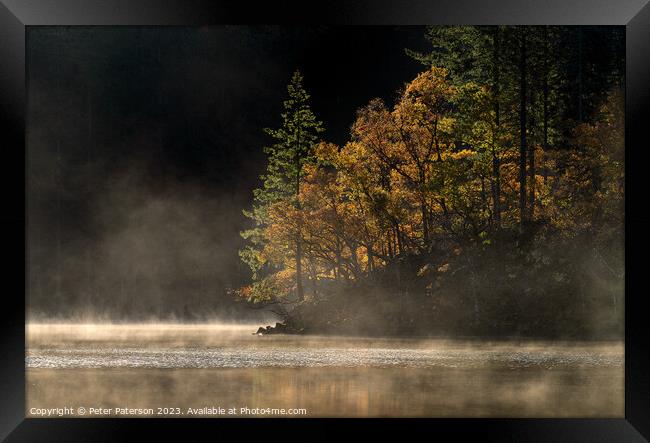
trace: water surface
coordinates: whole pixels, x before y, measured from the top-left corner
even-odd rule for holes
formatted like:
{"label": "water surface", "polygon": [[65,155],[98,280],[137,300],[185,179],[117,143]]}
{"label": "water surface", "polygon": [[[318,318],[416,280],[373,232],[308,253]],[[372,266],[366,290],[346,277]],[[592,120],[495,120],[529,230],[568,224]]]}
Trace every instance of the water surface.
{"label": "water surface", "polygon": [[[235,408],[237,415],[280,415],[276,409],[302,409],[307,416],[335,416],[584,417],[623,417],[623,343],[600,343],[521,341],[481,342],[466,340],[363,338],[277,335],[261,336],[252,334],[257,325],[180,325],[168,324],[110,325],[30,324],[27,330],[27,411],[37,408],[58,408],[64,403],[75,410],[80,406],[95,405],[105,408],[151,408],[153,413],[144,410],[143,416],[157,416],[159,407],[179,409],[184,417],[189,409],[214,408],[209,412],[197,415],[213,416],[218,408]],[[269,413],[251,412],[242,408],[273,408]],[[162,415],[171,415],[169,409],[162,409]]]}

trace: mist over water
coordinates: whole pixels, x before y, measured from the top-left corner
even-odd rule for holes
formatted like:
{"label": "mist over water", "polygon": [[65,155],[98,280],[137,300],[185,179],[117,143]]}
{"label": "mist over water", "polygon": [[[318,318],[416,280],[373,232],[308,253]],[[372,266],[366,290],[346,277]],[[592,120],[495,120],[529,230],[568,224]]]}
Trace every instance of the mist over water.
{"label": "mist over water", "polygon": [[305,408],[310,416],[623,416],[623,347],[622,343],[519,341],[492,342],[432,339],[366,338],[278,335],[254,336],[255,324],[29,324],[27,328],[28,351],[26,357],[28,385],[28,411],[33,407],[57,407],[63,398],[69,404],[150,408],[166,405],[184,409],[211,406],[235,407]]}
{"label": "mist over water", "polygon": [[250,332],[255,330],[254,324],[153,324],[146,325],[90,325],[29,325],[28,330],[29,349],[26,361],[27,367],[40,368],[147,367],[151,368],[334,367],[370,366],[375,367],[433,367],[466,368],[492,366],[511,368],[530,367],[551,368],[561,366],[592,366],[613,367],[622,366],[622,350],[620,344],[521,342],[471,342],[456,340],[369,338],[354,338],[323,336],[294,336],[290,335],[258,336]]}

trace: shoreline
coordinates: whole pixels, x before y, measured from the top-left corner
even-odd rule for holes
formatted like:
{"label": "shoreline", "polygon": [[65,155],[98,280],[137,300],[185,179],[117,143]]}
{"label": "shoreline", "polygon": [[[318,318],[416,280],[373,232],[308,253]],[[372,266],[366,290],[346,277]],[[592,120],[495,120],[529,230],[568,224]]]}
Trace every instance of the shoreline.
{"label": "shoreline", "polygon": [[367,333],[356,334],[336,331],[332,332],[314,329],[307,332],[292,330],[285,325],[280,327],[280,332],[276,332],[279,325],[284,325],[276,322],[276,326],[260,326],[257,331],[251,334],[260,336],[273,335],[319,336],[349,338],[379,338],[445,340],[472,341],[501,341],[505,342],[528,341],[580,342],[605,342],[610,343],[625,342],[625,338],[621,337],[603,336],[604,337],[559,335],[560,336],[544,335],[502,335],[496,334],[492,335],[472,334],[463,335],[453,334],[433,334],[427,335],[423,334],[395,333],[390,334],[372,333]]}

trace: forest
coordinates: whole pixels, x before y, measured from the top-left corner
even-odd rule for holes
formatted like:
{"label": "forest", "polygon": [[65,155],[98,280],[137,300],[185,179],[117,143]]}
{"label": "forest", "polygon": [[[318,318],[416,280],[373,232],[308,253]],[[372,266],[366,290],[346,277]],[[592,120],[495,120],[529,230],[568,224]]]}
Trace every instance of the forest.
{"label": "forest", "polygon": [[251,269],[251,283],[231,291],[253,308],[271,310],[285,320],[260,332],[381,335],[479,336],[483,337],[622,338],[624,297],[624,31],[614,27],[495,26],[439,26],[427,28],[428,51],[404,50],[422,65],[421,72],[395,93],[393,103],[374,98],[350,116],[350,140],[338,146],[323,137],[328,122],[321,122],[312,107],[302,74],[297,70],[288,84],[284,109],[275,128],[268,129],[267,166],[247,212],[250,227],[241,233],[246,243],[239,256]]}

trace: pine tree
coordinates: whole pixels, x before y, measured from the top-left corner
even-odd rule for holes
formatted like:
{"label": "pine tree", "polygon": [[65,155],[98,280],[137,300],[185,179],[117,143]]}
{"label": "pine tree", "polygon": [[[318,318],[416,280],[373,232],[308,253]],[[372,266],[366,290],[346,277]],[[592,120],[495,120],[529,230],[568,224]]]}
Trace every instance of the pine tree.
{"label": "pine tree", "polygon": [[[277,129],[266,128],[265,132],[273,138],[275,143],[263,149],[268,158],[266,173],[261,177],[263,181],[262,187],[254,190],[254,202],[252,211],[244,211],[245,215],[254,220],[255,227],[240,234],[250,242],[240,253],[241,258],[251,267],[255,281],[260,278],[259,271],[264,267],[264,261],[259,255],[266,241],[263,235],[263,228],[269,223],[269,209],[272,205],[281,201],[290,201],[299,212],[300,206],[299,198],[301,179],[304,165],[314,161],[313,149],[318,139],[318,134],[323,131],[322,123],[316,118],[309,105],[309,96],[303,86],[303,78],[299,71],[295,71],[287,88],[288,97],[284,102],[284,111],[282,115],[282,125]],[[304,298],[302,279],[302,237],[300,225],[294,234],[293,254],[295,254],[296,292],[299,301]]]}

